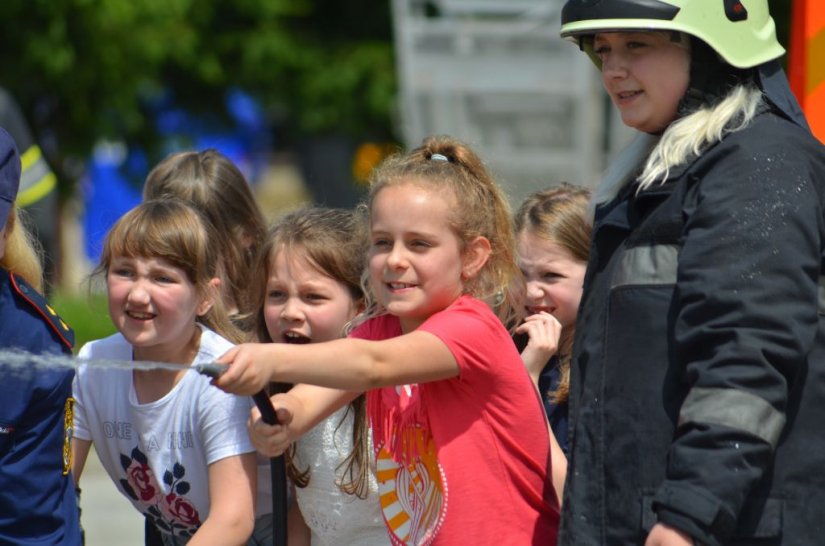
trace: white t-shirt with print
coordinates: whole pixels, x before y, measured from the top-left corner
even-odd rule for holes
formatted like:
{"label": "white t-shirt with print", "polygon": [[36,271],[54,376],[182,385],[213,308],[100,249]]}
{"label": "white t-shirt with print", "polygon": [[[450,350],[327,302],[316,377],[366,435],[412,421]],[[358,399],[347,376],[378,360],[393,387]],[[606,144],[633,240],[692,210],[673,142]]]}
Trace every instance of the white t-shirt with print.
{"label": "white t-shirt with print", "polygon": [[[74,381],[74,436],[84,440],[91,440],[102,464],[121,492],[161,530],[179,536],[190,536],[209,515],[208,465],[224,458],[255,451],[245,430],[251,399],[227,394],[211,385],[209,378],[194,372],[186,374],[172,390],[159,400],[145,404],[138,404],[130,369],[96,366],[91,363],[80,365]],[[132,361],[132,346],[119,334],[85,344],[77,355],[84,359]],[[202,328],[199,351],[192,364],[211,362],[233,346],[230,342],[207,328]]]}

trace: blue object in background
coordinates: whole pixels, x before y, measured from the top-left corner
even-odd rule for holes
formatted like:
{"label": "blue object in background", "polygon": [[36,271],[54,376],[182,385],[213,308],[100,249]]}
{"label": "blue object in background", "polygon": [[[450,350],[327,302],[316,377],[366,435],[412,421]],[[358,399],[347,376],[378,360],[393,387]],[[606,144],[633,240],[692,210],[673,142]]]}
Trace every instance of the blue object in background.
{"label": "blue object in background", "polygon": [[[160,95],[150,107],[154,112],[155,127],[162,141],[163,156],[186,150],[217,149],[235,163],[250,183],[254,184],[266,168],[272,148],[272,133],[262,109],[253,98],[241,90],[236,88],[228,90],[225,99],[226,113],[232,121],[231,125],[203,117],[196,118],[174,104],[171,94]],[[83,219],[85,234],[85,254],[93,264],[97,265],[106,233],[121,216],[141,202],[143,181],[152,167],[143,150],[118,142],[103,142],[97,145],[87,165],[87,178],[82,185],[85,209]]]}
{"label": "blue object in background", "polygon": [[141,201],[141,190],[125,176],[123,167],[126,162],[128,151],[124,145],[116,143],[101,143],[96,148],[88,166],[88,178],[83,185],[85,209],[83,224],[85,235],[85,254],[94,265],[98,263],[106,233],[121,216]]}

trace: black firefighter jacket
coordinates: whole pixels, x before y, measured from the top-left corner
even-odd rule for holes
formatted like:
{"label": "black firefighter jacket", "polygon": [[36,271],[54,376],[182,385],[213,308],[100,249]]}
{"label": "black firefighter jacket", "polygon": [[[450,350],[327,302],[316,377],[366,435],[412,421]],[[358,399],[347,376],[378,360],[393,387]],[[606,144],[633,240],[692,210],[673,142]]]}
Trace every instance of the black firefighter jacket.
{"label": "black firefighter jacket", "polygon": [[571,381],[570,420],[572,443],[559,545],[640,545],[657,520],[684,530],[702,544],[825,545],[825,268],[825,149],[808,132],[769,112],[759,114],[746,129],[731,134],[689,163],[671,171],[666,182],[637,194],[635,185],[597,211],[590,259],[577,326]]}

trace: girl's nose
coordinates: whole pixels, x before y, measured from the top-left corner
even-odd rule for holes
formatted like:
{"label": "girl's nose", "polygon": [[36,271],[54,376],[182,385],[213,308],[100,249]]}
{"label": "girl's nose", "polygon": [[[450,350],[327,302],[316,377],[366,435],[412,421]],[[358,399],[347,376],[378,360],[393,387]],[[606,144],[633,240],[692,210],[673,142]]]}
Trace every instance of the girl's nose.
{"label": "girl's nose", "polygon": [[531,301],[541,299],[543,296],[543,291],[539,288],[538,283],[528,281],[526,284],[526,295],[527,299]]}
{"label": "girl's nose", "polygon": [[283,320],[292,321],[300,320],[304,317],[301,308],[300,303],[293,298],[288,298],[283,307],[281,311],[281,317]]}
{"label": "girl's nose", "polygon": [[128,294],[128,301],[131,303],[139,304],[143,305],[148,304],[151,298],[148,290],[143,281],[137,280],[132,286]]}
{"label": "girl's nose", "polygon": [[387,264],[391,269],[396,269],[405,267],[407,263],[405,249],[402,243],[394,244],[387,257]]}

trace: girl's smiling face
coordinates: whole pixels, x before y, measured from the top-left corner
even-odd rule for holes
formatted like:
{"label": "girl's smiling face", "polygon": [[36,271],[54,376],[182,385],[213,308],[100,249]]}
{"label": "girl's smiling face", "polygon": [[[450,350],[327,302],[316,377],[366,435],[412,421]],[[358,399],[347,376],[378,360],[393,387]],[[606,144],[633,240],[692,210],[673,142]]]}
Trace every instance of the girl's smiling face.
{"label": "girl's smiling face", "polygon": [[662,131],[676,118],[678,106],[689,85],[690,53],[686,44],[673,41],[670,32],[611,32],[595,34],[593,46],[594,52],[601,61],[603,85],[618,109],[625,124],[640,131],[656,134]]}
{"label": "girl's smiling face", "polygon": [[433,314],[444,309],[463,293],[463,266],[461,241],[450,226],[450,206],[444,196],[430,189],[410,182],[382,188],[373,201],[371,212],[371,242],[369,254],[369,270],[371,287],[377,301],[391,314],[400,318],[403,332],[412,331]]}
{"label": "girl's smiling face", "polygon": [[133,346],[135,359],[168,362],[188,363],[190,343],[197,332],[196,317],[204,314],[211,308],[212,302],[201,295],[182,269],[161,258],[133,257],[119,256],[112,259],[106,274],[109,312],[115,326],[129,343]]}
{"label": "girl's smiling face", "polygon": [[328,341],[342,337],[346,324],[358,313],[358,304],[345,284],[320,271],[318,267],[301,256],[300,251],[278,249],[270,260],[263,313],[269,336],[273,342],[298,343],[310,343]]}

